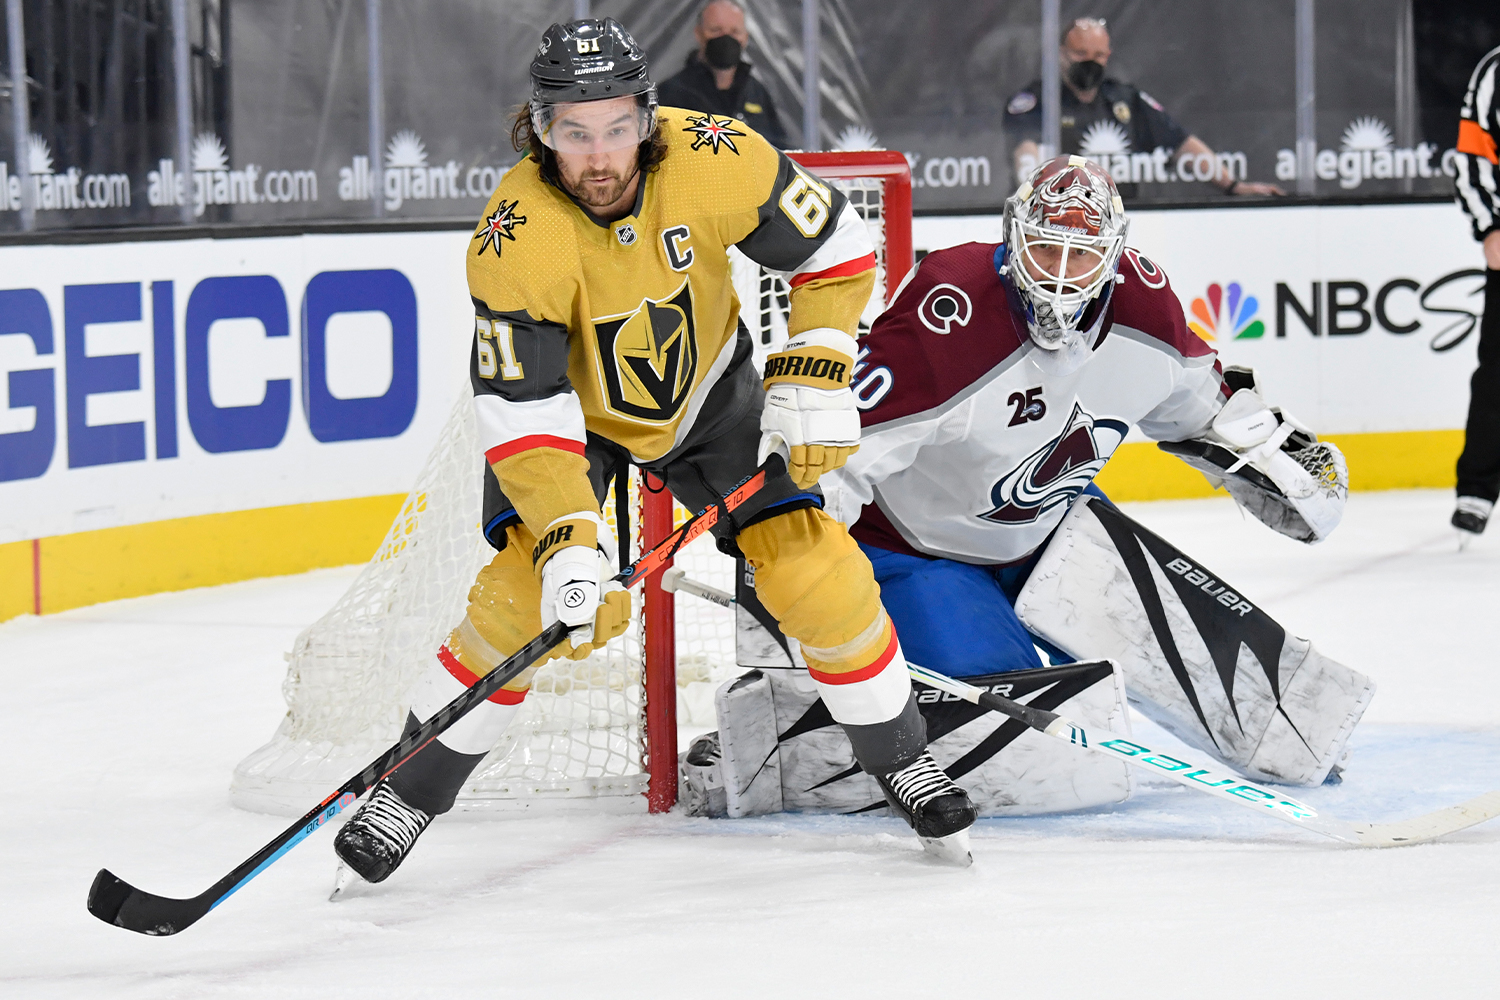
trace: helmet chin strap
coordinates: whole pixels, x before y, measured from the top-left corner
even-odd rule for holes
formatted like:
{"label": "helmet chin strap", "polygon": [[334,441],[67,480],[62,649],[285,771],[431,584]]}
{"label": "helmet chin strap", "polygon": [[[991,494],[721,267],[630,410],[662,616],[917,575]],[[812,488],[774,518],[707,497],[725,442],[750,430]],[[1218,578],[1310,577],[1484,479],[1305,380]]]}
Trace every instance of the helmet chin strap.
{"label": "helmet chin strap", "polygon": [[1086,327],[1081,327],[1052,347],[1045,346],[1031,329],[1032,324],[1028,323],[1028,332],[1037,349],[1028,353],[1030,358],[1045,374],[1056,377],[1072,374],[1084,365],[1092,355],[1093,349],[1097,345],[1109,299],[1115,283],[1111,280],[1102,292],[1085,307],[1085,319],[1089,311],[1093,312],[1092,322]]}

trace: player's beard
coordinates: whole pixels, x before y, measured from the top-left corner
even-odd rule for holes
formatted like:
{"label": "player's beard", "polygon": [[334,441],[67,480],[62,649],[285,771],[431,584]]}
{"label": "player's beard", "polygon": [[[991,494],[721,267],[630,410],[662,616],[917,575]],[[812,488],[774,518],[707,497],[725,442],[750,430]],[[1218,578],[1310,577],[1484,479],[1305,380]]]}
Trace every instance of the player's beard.
{"label": "player's beard", "polygon": [[634,157],[626,169],[618,170],[607,167],[585,167],[576,175],[571,176],[560,162],[559,171],[565,189],[581,203],[593,208],[605,208],[613,204],[621,198],[637,171]]}

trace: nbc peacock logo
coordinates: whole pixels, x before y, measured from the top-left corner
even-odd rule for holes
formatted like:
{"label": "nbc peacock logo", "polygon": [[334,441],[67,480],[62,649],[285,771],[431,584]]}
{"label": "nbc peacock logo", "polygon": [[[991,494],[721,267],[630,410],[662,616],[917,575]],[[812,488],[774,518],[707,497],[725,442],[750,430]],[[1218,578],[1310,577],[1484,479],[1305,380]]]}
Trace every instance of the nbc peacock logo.
{"label": "nbc peacock logo", "polygon": [[1221,339],[1258,339],[1265,334],[1265,326],[1262,320],[1255,318],[1258,311],[1258,300],[1252,295],[1246,295],[1239,282],[1230,282],[1226,289],[1216,282],[1209,285],[1205,296],[1192,300],[1188,326],[1206,342]]}

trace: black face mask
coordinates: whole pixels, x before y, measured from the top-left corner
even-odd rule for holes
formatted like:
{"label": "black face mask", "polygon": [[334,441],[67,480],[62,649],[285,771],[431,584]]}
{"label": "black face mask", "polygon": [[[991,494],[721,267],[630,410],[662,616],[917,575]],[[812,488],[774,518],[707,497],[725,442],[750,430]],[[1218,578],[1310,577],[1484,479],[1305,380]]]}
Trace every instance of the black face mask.
{"label": "black face mask", "polygon": [[708,40],[705,45],[704,60],[711,67],[718,70],[727,70],[736,67],[741,60],[742,46],[737,39],[729,35],[720,35]]}
{"label": "black face mask", "polygon": [[1080,91],[1088,91],[1096,88],[1105,76],[1105,66],[1099,62],[1091,61],[1074,62],[1068,69],[1068,80]]}

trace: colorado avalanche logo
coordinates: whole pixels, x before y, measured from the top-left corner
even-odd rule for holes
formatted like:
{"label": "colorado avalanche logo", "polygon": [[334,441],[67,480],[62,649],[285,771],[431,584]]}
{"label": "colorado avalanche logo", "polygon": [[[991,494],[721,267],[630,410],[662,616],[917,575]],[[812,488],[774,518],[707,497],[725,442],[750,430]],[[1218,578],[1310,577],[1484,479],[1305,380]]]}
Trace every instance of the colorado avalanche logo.
{"label": "colorado avalanche logo", "polygon": [[1061,433],[996,482],[991,493],[992,510],[978,515],[985,519],[1004,524],[1032,523],[1053,509],[1069,505],[1097,475],[1128,432],[1128,424],[1118,420],[1093,418],[1076,403]]}

